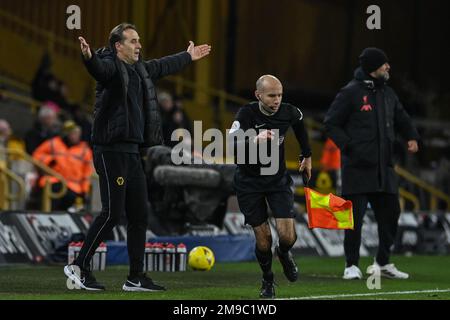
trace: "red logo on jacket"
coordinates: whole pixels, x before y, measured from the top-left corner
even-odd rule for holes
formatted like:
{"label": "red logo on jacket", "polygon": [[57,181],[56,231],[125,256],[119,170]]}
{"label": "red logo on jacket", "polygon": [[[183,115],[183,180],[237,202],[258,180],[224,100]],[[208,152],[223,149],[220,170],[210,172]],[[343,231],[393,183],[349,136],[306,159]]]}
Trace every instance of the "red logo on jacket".
{"label": "red logo on jacket", "polygon": [[373,108],[372,107],[368,102],[368,98],[367,96],[363,96],[363,101],[364,105],[360,108],[360,111],[372,111]]}

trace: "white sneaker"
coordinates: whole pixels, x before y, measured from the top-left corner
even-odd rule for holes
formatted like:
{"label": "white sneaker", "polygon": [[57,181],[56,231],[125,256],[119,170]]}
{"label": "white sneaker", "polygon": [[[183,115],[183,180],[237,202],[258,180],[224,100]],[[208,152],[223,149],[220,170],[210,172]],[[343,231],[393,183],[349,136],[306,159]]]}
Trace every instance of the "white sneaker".
{"label": "white sneaker", "polygon": [[374,264],[369,266],[366,271],[367,274],[374,274],[375,272],[379,272],[379,274],[383,277],[394,279],[408,279],[410,275],[406,273],[398,270],[395,266],[394,264],[388,264],[383,266],[379,266],[375,261]]}
{"label": "white sneaker", "polygon": [[362,279],[362,273],[360,269],[357,266],[353,265],[349,267],[346,267],[344,271],[343,279],[348,280],[358,279]]}
{"label": "white sneaker", "polygon": [[375,261],[373,264],[368,266],[366,270],[366,273],[370,275],[371,275],[378,271],[379,273],[381,272],[380,267]]}

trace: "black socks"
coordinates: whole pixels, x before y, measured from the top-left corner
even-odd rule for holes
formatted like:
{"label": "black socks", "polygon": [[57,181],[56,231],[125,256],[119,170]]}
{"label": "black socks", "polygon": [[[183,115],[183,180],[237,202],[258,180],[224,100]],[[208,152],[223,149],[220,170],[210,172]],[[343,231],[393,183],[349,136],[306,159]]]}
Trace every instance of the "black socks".
{"label": "black socks", "polygon": [[270,249],[268,252],[263,252],[256,248],[255,250],[255,254],[260,266],[263,273],[263,280],[272,282],[274,277],[273,274],[271,267],[272,269],[272,253]]}
{"label": "black socks", "polygon": [[289,251],[293,246],[295,242],[295,240],[292,244],[288,245],[285,244],[280,242],[279,244],[279,248],[280,252],[284,255],[288,254]]}

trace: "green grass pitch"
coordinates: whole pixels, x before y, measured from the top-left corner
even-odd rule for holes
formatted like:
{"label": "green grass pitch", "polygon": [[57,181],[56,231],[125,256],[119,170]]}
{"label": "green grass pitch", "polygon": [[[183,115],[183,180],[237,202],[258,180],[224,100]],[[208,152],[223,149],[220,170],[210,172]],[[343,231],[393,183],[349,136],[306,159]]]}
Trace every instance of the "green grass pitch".
{"label": "green grass pitch", "polygon": [[[63,266],[27,266],[21,265],[0,267],[0,299],[28,299],[32,300],[49,299],[66,300],[121,299],[168,299],[172,300],[183,299],[187,300],[210,299],[229,300],[258,299],[260,284],[260,271],[256,262],[246,262],[244,263],[217,263],[211,271],[206,272],[192,271],[172,273],[155,272],[150,275],[156,282],[165,285],[168,291],[160,293],[133,293],[123,292],[121,288],[127,273],[127,266],[117,266],[107,267],[107,271],[95,273],[97,280],[106,286],[107,290],[103,292],[91,292],[67,289]],[[341,279],[344,265],[344,258],[306,257],[296,257],[301,275],[296,283],[289,283],[285,278],[278,260],[274,258],[273,265],[275,276],[277,298],[284,299],[310,298],[337,299],[450,299],[450,256],[393,256],[392,261],[402,270],[410,273],[410,280],[393,280],[381,278],[381,290],[369,290],[366,285],[366,279],[347,281]],[[362,258],[360,264],[362,272],[372,262],[372,258]]]}

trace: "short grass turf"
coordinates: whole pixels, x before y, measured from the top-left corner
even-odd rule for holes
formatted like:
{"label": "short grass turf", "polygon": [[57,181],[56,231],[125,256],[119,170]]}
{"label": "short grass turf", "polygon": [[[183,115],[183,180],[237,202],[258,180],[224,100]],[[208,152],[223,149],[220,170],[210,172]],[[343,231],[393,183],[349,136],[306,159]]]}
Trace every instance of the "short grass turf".
{"label": "short grass turf", "polygon": [[[55,299],[60,300],[106,300],[110,299],[119,300],[131,299],[198,300],[206,299],[225,300],[258,299],[261,277],[259,267],[256,262],[243,262],[241,263],[217,263],[212,270],[207,272],[191,271],[173,273],[155,272],[150,275],[154,281],[167,287],[167,291],[154,293],[137,293],[123,292],[122,288],[127,272],[127,266],[111,266],[105,271],[95,273],[97,280],[105,285],[107,290],[103,292],[89,292],[82,290],[69,290],[66,285],[66,278],[63,272],[63,266],[38,266],[20,265],[0,267],[0,299],[29,300]],[[328,296],[321,299],[440,299],[450,300],[450,256],[395,256],[391,259],[400,269],[410,274],[410,280],[393,280],[381,278],[381,290],[369,290],[366,285],[366,279],[347,281],[341,278],[343,272],[344,262],[343,258],[314,257],[297,257],[300,274],[299,280],[292,284],[285,279],[278,259],[274,259],[273,266],[275,277],[277,298],[286,299]],[[425,291],[429,290],[447,290],[447,292],[421,292],[405,294],[379,294],[385,292]],[[362,258],[360,264],[362,272],[372,262],[372,258]],[[368,296],[358,296],[358,294],[372,294]]]}

